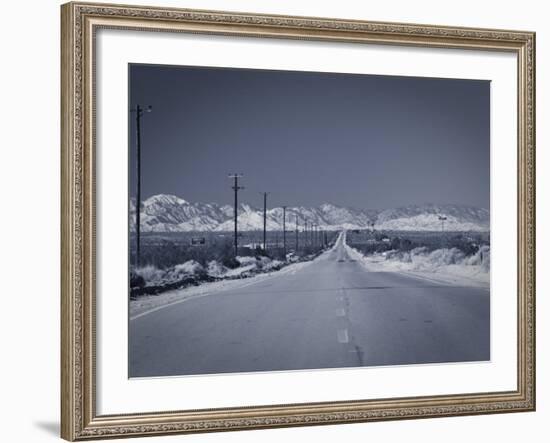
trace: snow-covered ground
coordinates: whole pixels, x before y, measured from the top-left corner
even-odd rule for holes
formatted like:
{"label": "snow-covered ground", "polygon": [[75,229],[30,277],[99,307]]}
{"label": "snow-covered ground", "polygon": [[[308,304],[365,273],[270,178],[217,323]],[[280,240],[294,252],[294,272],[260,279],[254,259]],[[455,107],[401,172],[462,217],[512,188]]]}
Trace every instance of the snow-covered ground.
{"label": "snow-covered ground", "polygon": [[245,279],[227,279],[184,288],[165,292],[158,295],[144,295],[130,301],[129,312],[130,319],[136,318],[149,312],[171,304],[176,304],[191,298],[195,298],[226,290],[238,289],[258,283],[283,274],[293,274],[314,262],[316,260],[322,259],[325,254],[322,254],[314,260],[303,262],[293,263],[277,271],[261,273]]}
{"label": "snow-covered ground", "polygon": [[475,255],[467,257],[459,250],[455,248],[449,249],[440,249],[430,252],[425,248],[417,248],[410,251],[390,251],[369,255],[365,255],[346,244],[348,254],[359,262],[368,270],[374,272],[397,272],[438,283],[465,286],[473,286],[489,288],[490,282],[490,248],[486,246],[482,247]]}
{"label": "snow-covered ground", "polygon": [[286,263],[266,257],[258,257],[240,256],[236,258],[241,265],[233,269],[227,267],[218,261],[214,260],[208,262],[206,266],[203,266],[195,260],[190,260],[184,263],[173,266],[166,269],[159,269],[152,265],[148,265],[132,270],[132,273],[142,278],[146,286],[156,286],[160,287],[179,282],[186,278],[195,278],[199,281],[206,276],[218,279],[245,278],[258,273],[268,272],[282,268]]}

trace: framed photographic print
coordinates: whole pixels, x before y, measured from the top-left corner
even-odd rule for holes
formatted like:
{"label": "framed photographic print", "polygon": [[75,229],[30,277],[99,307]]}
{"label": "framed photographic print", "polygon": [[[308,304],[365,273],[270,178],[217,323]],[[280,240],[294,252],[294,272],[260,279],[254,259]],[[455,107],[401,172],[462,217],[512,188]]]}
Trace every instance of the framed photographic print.
{"label": "framed photographic print", "polygon": [[527,32],[82,3],[62,5],[62,438],[73,440],[525,411],[535,409],[535,33]]}

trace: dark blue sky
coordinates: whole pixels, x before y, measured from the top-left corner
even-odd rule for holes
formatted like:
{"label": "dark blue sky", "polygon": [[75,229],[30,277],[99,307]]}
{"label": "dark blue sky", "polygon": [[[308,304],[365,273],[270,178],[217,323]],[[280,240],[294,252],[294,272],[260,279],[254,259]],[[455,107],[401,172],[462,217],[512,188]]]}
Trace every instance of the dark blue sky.
{"label": "dark blue sky", "polygon": [[[422,203],[463,204],[489,208],[490,184],[490,81],[257,70],[140,65],[129,66],[130,84],[130,105],[153,105],[153,111],[142,118],[142,198],[160,193],[175,194],[189,201],[232,203],[232,193],[228,173],[243,172],[241,201],[255,205],[261,204],[260,191],[270,191],[270,205],[317,205],[326,202],[363,208],[386,208]],[[130,116],[130,139],[131,195],[135,195],[135,120],[133,112]]]}

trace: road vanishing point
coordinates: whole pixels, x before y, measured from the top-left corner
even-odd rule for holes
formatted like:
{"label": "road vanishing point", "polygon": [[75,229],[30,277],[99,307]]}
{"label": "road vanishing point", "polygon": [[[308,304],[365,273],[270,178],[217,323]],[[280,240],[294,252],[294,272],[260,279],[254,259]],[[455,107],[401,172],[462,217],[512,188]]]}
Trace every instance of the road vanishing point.
{"label": "road vanishing point", "polygon": [[485,361],[490,360],[490,298],[488,289],[441,284],[395,272],[370,272],[348,252],[343,231],[333,247],[311,262],[293,272],[281,272],[240,288],[229,289],[194,298],[137,316],[129,322],[129,377],[137,377],[289,370],[458,362]]}

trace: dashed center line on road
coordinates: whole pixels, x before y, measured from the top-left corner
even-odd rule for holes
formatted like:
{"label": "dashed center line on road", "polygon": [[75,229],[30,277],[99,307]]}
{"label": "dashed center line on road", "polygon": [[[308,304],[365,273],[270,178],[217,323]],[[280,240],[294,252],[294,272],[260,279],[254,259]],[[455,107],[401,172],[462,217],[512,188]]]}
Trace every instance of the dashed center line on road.
{"label": "dashed center line on road", "polygon": [[337,330],[337,338],[339,343],[348,343],[349,341],[348,330],[346,329],[339,329],[341,330]]}
{"label": "dashed center line on road", "polygon": [[339,317],[344,317],[346,316],[346,312],[344,308],[340,308],[336,309],[336,316]]}

